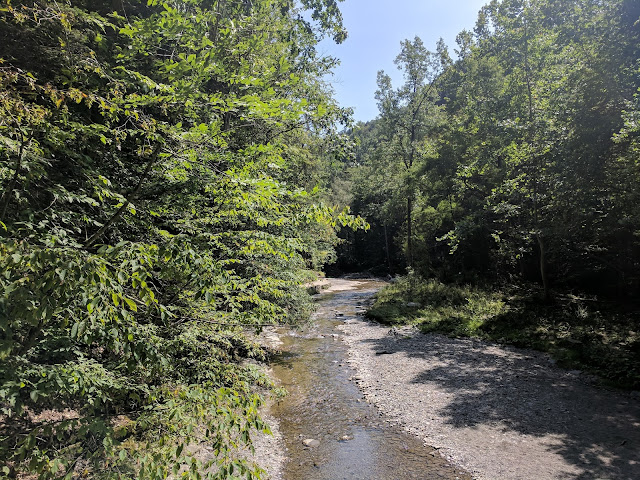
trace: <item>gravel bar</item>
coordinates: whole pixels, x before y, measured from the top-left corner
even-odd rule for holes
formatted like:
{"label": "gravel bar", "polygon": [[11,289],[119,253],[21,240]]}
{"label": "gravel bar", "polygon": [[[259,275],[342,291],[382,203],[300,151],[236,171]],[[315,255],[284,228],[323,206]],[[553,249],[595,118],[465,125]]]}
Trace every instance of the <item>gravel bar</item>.
{"label": "gravel bar", "polygon": [[392,421],[439,450],[445,458],[468,471],[477,480],[526,480],[579,479],[640,480],[640,400],[638,392],[624,392],[598,387],[592,377],[580,372],[561,369],[546,354],[492,344],[474,339],[453,339],[440,335],[418,333],[409,329],[393,329],[362,320],[350,321],[338,327],[345,333],[344,340],[349,346],[350,362],[356,372],[355,378],[367,399]]}

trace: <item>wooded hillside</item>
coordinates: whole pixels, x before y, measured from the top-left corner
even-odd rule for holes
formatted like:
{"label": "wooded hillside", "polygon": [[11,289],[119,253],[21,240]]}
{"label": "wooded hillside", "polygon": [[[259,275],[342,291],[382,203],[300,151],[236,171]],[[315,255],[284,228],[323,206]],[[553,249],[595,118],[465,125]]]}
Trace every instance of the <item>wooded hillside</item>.
{"label": "wooded hillside", "polygon": [[592,371],[618,387],[637,388],[640,384],[640,321],[637,298],[640,288],[640,218],[637,207],[640,190],[640,70],[640,2],[627,0],[591,1],[507,0],[489,2],[479,13],[474,30],[459,33],[454,56],[442,40],[430,52],[418,37],[402,42],[396,64],[405,77],[398,87],[385,72],[378,72],[378,118],[351,130],[352,140],[357,144],[355,165],[348,167],[354,211],[365,216],[373,227],[368,235],[347,232],[338,263],[342,268],[407,275],[381,293],[369,316],[383,322],[418,325],[422,331],[484,338],[488,340],[549,351],[562,366]]}
{"label": "wooded hillside", "polygon": [[357,167],[352,170],[355,209],[371,221],[373,234],[356,236],[357,247],[343,257],[344,264],[382,265],[394,272],[409,266],[424,275],[454,280],[521,278],[542,283],[547,297],[551,288],[576,288],[594,293],[629,296],[637,294],[640,287],[640,218],[637,211],[639,187],[639,78],[640,3],[629,0],[592,1],[508,0],[489,2],[480,12],[474,30],[459,33],[454,56],[441,41],[432,53],[419,38],[403,42],[396,63],[404,76],[404,84],[397,88],[383,71],[378,74],[379,118],[352,131],[359,144]]}

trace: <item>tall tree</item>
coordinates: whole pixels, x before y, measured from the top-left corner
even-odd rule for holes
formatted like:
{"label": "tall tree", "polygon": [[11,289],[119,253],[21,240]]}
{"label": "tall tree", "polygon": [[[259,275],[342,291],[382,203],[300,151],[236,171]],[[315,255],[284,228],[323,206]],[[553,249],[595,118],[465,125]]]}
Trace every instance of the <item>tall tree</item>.
{"label": "tall tree", "polygon": [[384,156],[388,158],[388,163],[400,162],[404,171],[403,191],[406,201],[406,252],[407,262],[410,267],[414,266],[412,214],[416,188],[416,168],[423,154],[422,146],[429,131],[437,121],[438,108],[435,104],[438,94],[435,83],[441,65],[436,55],[426,49],[421,39],[416,36],[413,41],[406,40],[401,43],[401,53],[395,58],[395,63],[403,73],[405,82],[401,87],[394,89],[390,77],[382,71],[378,72],[376,97],[380,114],[380,127],[384,142],[381,147]]}
{"label": "tall tree", "polygon": [[[362,169],[384,170],[402,186],[388,193],[383,183],[367,196],[382,205],[397,201],[400,192],[404,199],[406,228],[410,233],[406,251],[415,257],[416,246],[438,260],[438,270],[413,262],[422,273],[458,274],[470,270],[492,276],[518,273],[541,283],[544,297],[549,298],[553,284],[607,291],[636,291],[639,285],[636,215],[627,209],[635,203],[635,150],[638,76],[637,65],[640,11],[634,2],[623,0],[558,2],[553,0],[493,0],[481,9],[474,30],[459,33],[456,60],[449,59],[443,44],[438,47],[440,63],[435,75],[423,83],[415,80],[420,64],[420,45],[404,43],[398,61],[406,72],[404,88],[393,90],[389,77],[380,73],[377,98],[381,114],[367,150],[377,152]],[[438,87],[422,114],[413,115],[429,85]],[[441,245],[447,243],[451,255],[443,255]],[[447,122],[436,122],[438,108]]]}

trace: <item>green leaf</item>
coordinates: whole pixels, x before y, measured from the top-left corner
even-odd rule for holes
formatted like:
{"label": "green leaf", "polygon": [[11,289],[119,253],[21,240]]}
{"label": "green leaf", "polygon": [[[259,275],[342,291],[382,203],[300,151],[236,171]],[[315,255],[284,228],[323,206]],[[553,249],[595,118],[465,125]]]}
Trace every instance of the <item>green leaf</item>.
{"label": "green leaf", "polygon": [[123,299],[132,311],[137,312],[137,306],[134,300],[131,299],[127,297],[123,297]]}

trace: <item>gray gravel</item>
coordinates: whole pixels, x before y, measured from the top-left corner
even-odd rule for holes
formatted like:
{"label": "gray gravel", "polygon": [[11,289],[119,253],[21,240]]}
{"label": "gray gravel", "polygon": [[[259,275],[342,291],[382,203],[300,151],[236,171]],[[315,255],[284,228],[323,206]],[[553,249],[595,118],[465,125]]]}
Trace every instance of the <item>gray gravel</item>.
{"label": "gray gravel", "polygon": [[549,357],[542,353],[505,347],[469,339],[452,339],[442,336],[397,330],[364,321],[350,321],[340,327],[350,348],[350,362],[356,371],[355,378],[366,398],[391,420],[438,449],[442,455],[480,480],[526,480],[579,479],[640,480],[640,404],[638,392],[620,392],[597,387],[592,378],[577,371],[569,371],[556,367]]}
{"label": "gray gravel", "polygon": [[273,435],[267,435],[259,433],[255,433],[252,439],[255,450],[255,454],[249,456],[249,459],[254,462],[266,471],[266,476],[262,477],[266,480],[282,480],[282,469],[286,459],[286,455],[283,438],[279,430],[277,420],[263,411],[262,417],[270,427]]}
{"label": "gray gravel", "polygon": [[[253,444],[255,451],[254,455],[249,455],[250,460],[254,462],[266,471],[265,480],[282,480],[282,475],[283,467],[286,460],[286,449],[282,435],[279,429],[279,424],[278,419],[268,413],[270,408],[270,400],[261,409],[261,417],[269,426],[273,435],[269,435],[256,432],[252,437]],[[282,343],[279,335],[275,327],[265,327],[258,339],[262,345],[271,349],[278,349]],[[266,365],[262,365],[268,375],[272,378],[271,369]]]}

